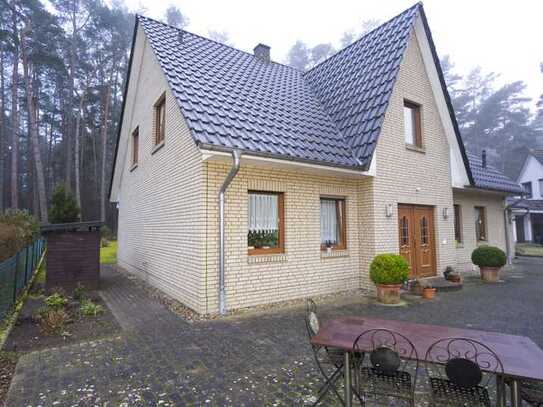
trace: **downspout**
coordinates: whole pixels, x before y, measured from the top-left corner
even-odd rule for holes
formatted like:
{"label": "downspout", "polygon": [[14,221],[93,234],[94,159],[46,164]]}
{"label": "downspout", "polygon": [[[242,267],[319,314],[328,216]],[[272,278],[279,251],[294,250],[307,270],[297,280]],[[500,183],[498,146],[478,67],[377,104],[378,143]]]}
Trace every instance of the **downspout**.
{"label": "downspout", "polygon": [[219,273],[219,312],[222,316],[226,313],[225,294],[225,194],[230,184],[237,174],[240,166],[241,152],[238,150],[233,150],[232,153],[233,163],[231,168],[220,189],[219,196]]}

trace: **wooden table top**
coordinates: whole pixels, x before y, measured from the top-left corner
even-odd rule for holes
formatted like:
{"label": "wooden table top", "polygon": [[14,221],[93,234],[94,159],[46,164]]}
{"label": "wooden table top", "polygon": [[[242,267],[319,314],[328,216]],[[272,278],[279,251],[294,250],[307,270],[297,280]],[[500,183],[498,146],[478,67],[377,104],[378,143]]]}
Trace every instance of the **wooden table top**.
{"label": "wooden table top", "polygon": [[377,319],[361,317],[342,317],[327,321],[320,329],[318,333],[310,340],[313,344],[343,349],[352,352],[354,340],[363,332],[372,329],[383,328],[400,333],[407,337],[414,345],[418,354],[419,361],[423,361],[430,345],[441,339],[455,337],[462,337],[476,340],[486,345],[496,353],[502,362],[505,376],[543,380],[543,350],[529,338],[522,336],[460,328],[412,323],[403,321]]}

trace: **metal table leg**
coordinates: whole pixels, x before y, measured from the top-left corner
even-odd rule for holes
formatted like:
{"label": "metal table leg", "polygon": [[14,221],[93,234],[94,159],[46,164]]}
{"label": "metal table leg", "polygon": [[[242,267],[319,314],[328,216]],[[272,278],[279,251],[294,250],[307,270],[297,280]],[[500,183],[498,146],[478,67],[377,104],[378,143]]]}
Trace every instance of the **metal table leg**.
{"label": "metal table leg", "polygon": [[519,392],[518,381],[515,379],[511,379],[511,406],[514,407],[520,407],[521,405],[521,400]]}
{"label": "metal table leg", "polygon": [[344,401],[346,407],[352,407],[352,390],[351,369],[350,356],[350,352],[345,351],[344,355]]}
{"label": "metal table leg", "polygon": [[497,396],[497,406],[500,407],[505,407],[506,403],[505,402],[506,393],[505,390],[505,386],[504,377],[500,375],[496,375]]}

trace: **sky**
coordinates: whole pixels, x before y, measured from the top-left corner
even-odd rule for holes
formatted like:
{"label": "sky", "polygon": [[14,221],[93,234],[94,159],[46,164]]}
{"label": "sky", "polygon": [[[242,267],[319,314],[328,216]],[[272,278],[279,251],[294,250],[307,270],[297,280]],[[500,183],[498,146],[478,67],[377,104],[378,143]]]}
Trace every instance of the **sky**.
{"label": "sky", "polygon": [[[150,17],[162,19],[165,10],[170,4],[177,5],[190,20],[187,30],[205,36],[209,30],[226,31],[235,47],[250,52],[257,43],[270,45],[272,59],[278,62],[284,62],[289,49],[298,38],[310,45],[321,43],[331,43],[339,48],[343,32],[359,28],[363,20],[376,19],[384,22],[414,4],[414,0],[337,0],[333,1],[309,0],[191,0],[125,0],[131,11],[138,11]],[[532,108],[543,91],[543,75],[538,67],[543,60],[543,0],[425,0],[424,6],[439,57],[449,54],[458,73],[465,74],[475,67],[480,65],[485,72],[495,72],[500,74],[499,84],[523,79],[528,86],[526,95],[533,98]]]}

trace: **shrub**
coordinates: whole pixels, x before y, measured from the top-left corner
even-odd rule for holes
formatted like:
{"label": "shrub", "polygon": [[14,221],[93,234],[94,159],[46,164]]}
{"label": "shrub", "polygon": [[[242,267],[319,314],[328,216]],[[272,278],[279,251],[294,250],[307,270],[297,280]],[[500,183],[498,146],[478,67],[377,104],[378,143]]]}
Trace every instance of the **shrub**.
{"label": "shrub", "polygon": [[0,215],[0,262],[14,255],[18,251],[30,244],[39,235],[39,224],[37,219],[26,211],[14,209],[9,209]]}
{"label": "shrub", "polygon": [[45,304],[50,308],[55,310],[64,308],[68,302],[67,298],[58,293],[55,293],[45,298]]}
{"label": "shrub", "polygon": [[101,237],[106,239],[109,240],[113,240],[114,238],[114,236],[112,230],[106,225],[104,225],[100,227],[100,233]]}
{"label": "shrub", "polygon": [[376,284],[400,284],[406,281],[409,275],[409,263],[400,255],[389,253],[378,255],[374,258],[370,266],[370,279]]}
{"label": "shrub", "polygon": [[84,300],[86,296],[85,287],[80,283],[79,282],[74,290],[73,296],[74,300],[78,301],[82,301]]}
{"label": "shrub", "polygon": [[41,314],[40,323],[40,329],[44,335],[51,335],[55,334],[59,335],[63,333],[65,325],[69,322],[69,315],[62,309],[48,309]]}
{"label": "shrub", "polygon": [[81,313],[86,316],[96,316],[104,312],[104,308],[100,305],[93,302],[89,300],[86,300],[82,302],[80,309]]}
{"label": "shrub", "polygon": [[78,222],[80,210],[73,195],[67,192],[62,184],[56,187],[52,197],[52,203],[49,215],[49,219],[51,223],[63,223]]}
{"label": "shrub", "polygon": [[471,259],[474,264],[480,267],[501,267],[505,265],[507,260],[504,251],[497,247],[484,245],[486,246],[481,246],[475,249],[472,253]]}
{"label": "shrub", "polygon": [[100,243],[101,247],[109,247],[110,245],[110,241],[106,238],[102,237]]}

